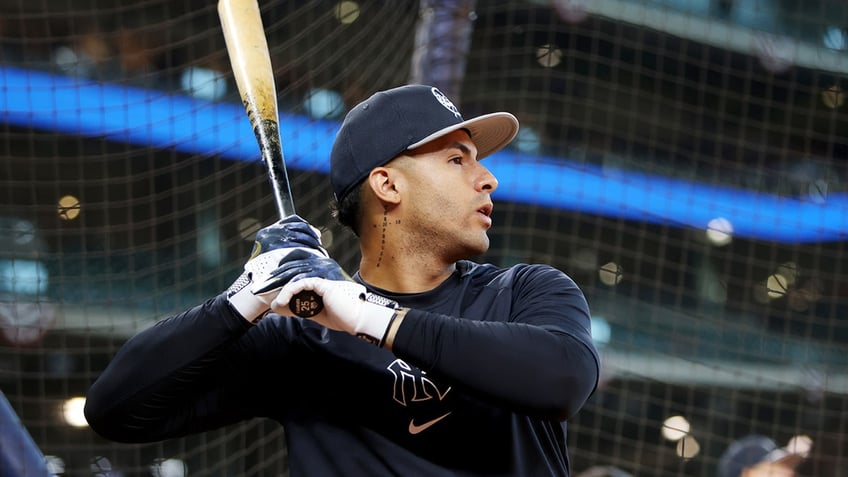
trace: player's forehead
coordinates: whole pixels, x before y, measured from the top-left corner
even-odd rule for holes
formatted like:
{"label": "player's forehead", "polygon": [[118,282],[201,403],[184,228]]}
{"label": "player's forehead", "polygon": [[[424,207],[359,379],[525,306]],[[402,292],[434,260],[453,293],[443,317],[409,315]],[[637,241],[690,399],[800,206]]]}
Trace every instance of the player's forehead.
{"label": "player's forehead", "polygon": [[456,151],[470,156],[476,158],[477,154],[477,148],[468,131],[463,129],[460,129],[444,135],[407,152],[408,154],[413,156],[441,151],[450,152]]}

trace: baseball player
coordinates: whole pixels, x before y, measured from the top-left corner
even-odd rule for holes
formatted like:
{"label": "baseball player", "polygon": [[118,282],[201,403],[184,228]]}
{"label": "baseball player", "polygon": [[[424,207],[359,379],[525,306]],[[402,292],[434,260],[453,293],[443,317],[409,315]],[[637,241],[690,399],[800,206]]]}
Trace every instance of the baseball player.
{"label": "baseball player", "polygon": [[766,436],[757,434],[752,434],[732,442],[720,457],[717,470],[718,477],[793,477],[797,476],[796,469],[807,457],[813,441],[806,435],[795,436],[785,447],[778,447],[774,440]]}
{"label": "baseball player", "polygon": [[[85,413],[92,428],[104,437],[121,442],[155,441],[201,432],[256,417],[274,418],[284,426],[291,476],[569,476],[566,421],[581,409],[598,384],[599,358],[591,337],[589,307],[579,287],[565,273],[546,265],[520,264],[505,268],[468,260],[487,251],[493,206],[491,196],[499,182],[480,160],[506,146],[518,132],[518,120],[509,113],[499,112],[464,120],[455,105],[434,86],[408,85],[376,93],[348,112],[332,147],[330,178],[335,198],[334,215],[359,236],[361,256],[360,269],[350,276],[323,249],[316,229],[296,215],[261,230],[243,275],[224,293],[138,333],[122,347],[89,391]],[[295,298],[308,289],[322,297],[324,307],[311,318],[294,318],[290,306],[300,307]]]}

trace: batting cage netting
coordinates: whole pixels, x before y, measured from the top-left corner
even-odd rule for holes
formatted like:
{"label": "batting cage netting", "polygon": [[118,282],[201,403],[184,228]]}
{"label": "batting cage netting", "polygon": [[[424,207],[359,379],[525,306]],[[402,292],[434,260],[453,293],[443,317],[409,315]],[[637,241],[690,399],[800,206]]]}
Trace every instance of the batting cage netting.
{"label": "batting cage netting", "polygon": [[[507,148],[484,161],[498,179],[489,253],[479,258],[500,265],[544,261],[568,273],[586,293],[593,315],[593,335],[603,359],[601,386],[568,427],[573,475],[732,477],[719,462],[728,449],[748,435],[802,454],[798,476],[840,476],[848,469],[848,129],[843,85],[848,71],[848,12],[838,0],[770,0],[302,1],[263,0],[260,4],[276,77],[283,148],[298,213],[322,230],[326,248],[349,272],[357,269],[359,252],[354,237],[331,218],[327,159],[336,129],[348,108],[377,90],[412,82],[436,84],[470,117],[492,111],[512,111],[522,123],[521,133]],[[87,390],[121,344],[135,332],[225,290],[240,273],[258,229],[277,220],[268,180],[235,86],[214,0],[7,0],[0,5],[0,389],[16,415],[0,423],[0,436],[30,435],[30,450],[0,446],[0,475],[22,454],[45,456],[48,473],[60,475],[184,476],[289,475],[284,431],[265,419],[155,444],[114,444],[92,433],[79,413]]]}

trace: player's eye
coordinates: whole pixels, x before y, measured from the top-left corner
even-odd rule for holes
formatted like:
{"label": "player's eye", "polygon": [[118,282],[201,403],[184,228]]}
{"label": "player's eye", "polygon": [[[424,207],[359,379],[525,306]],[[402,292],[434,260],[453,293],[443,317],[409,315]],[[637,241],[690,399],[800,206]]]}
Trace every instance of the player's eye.
{"label": "player's eye", "polygon": [[452,163],[456,164],[461,165],[463,160],[462,156],[454,156],[449,159],[449,162]]}

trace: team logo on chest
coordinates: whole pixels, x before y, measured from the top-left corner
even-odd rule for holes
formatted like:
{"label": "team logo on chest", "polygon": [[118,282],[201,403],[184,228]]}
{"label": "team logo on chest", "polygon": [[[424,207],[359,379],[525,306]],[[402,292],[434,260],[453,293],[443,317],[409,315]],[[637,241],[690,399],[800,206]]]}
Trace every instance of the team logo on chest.
{"label": "team logo on chest", "polygon": [[408,432],[413,435],[420,433],[446,418],[451,412],[446,410],[442,402],[449,393],[451,388],[442,389],[426,375],[426,372],[411,366],[402,360],[396,359],[386,368],[394,376],[393,399],[403,406],[408,408],[425,417],[411,419],[408,426]]}

